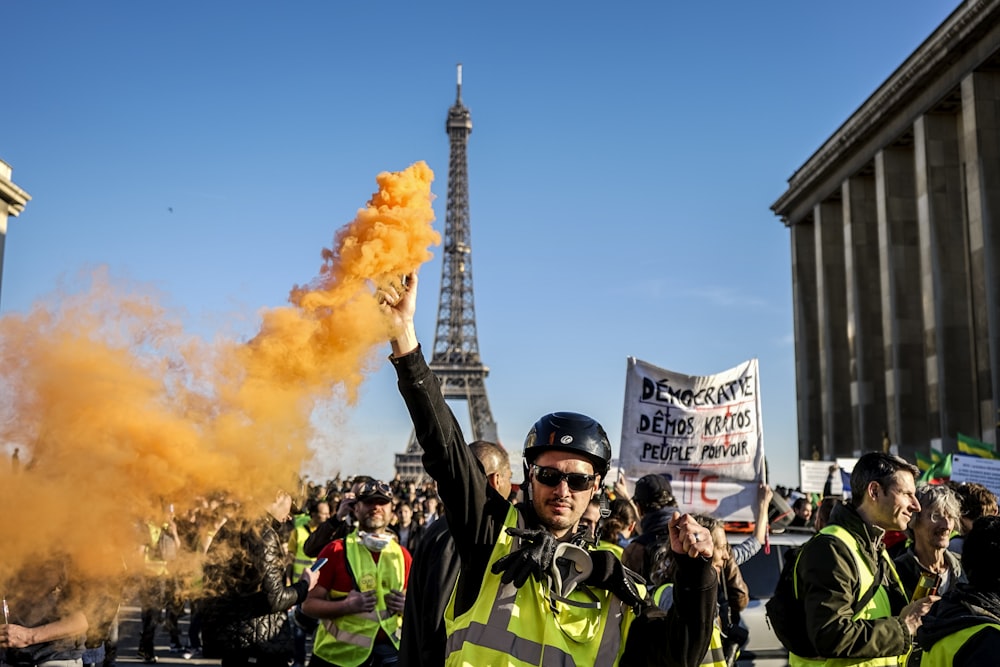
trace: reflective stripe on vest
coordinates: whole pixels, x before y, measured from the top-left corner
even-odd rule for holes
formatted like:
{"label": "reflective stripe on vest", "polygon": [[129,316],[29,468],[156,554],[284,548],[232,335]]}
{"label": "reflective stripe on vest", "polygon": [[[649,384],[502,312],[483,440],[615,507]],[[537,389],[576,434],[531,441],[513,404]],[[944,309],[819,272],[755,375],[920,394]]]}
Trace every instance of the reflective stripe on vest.
{"label": "reflective stripe on vest", "polygon": [[[712,630],[708,651],[700,663],[700,667],[728,667],[723,647],[722,636],[718,615],[716,615]],[[654,600],[658,608],[665,611],[672,607],[673,597],[673,584],[663,584],[657,588],[654,594]]]}
{"label": "reflective stripe on vest", "polygon": [[[791,667],[815,667],[821,665],[825,667],[897,667],[905,663],[906,655],[871,658],[822,658],[812,659],[802,657],[790,652],[789,663]],[[859,578],[859,595],[863,595],[875,583],[875,574],[870,568],[862,553],[856,537],[840,525],[826,525],[819,533],[833,536],[843,542],[848,548],[854,558]],[[865,607],[853,615],[852,620],[889,618],[892,614],[888,594],[883,586],[879,583],[879,589]],[[879,557],[883,558],[900,591],[904,589],[892,562],[883,549]],[[794,580],[796,598],[798,596],[798,576]]]}
{"label": "reflective stripe on vest", "polygon": [[293,578],[297,581],[301,576],[304,570],[313,564],[315,559],[308,557],[304,552],[304,544],[311,532],[307,524],[295,526],[296,544],[296,551],[293,562]]}
{"label": "reflective stripe on vest", "polygon": [[[405,578],[405,562],[402,550],[394,539],[382,550],[377,565],[368,549],[359,544],[357,529],[344,538],[346,560],[361,592],[375,591],[376,605],[374,611],[348,615],[322,621],[316,631],[313,652],[316,656],[332,664],[342,667],[355,667],[365,662],[371,653],[380,627],[388,636],[398,650],[402,617],[388,610],[385,604],[385,595],[392,590],[403,590]],[[343,597],[346,593],[331,591],[329,595],[333,600]]]}
{"label": "reflective stripe on vest", "polygon": [[964,644],[975,635],[987,628],[992,628],[996,631],[1000,631],[1000,625],[993,623],[983,623],[964,628],[946,636],[934,644],[929,651],[925,651],[920,662],[921,667],[952,667],[954,657]]}
{"label": "reflective stripe on vest", "polygon": [[[634,616],[630,609],[607,591],[579,586],[568,597],[568,602],[549,597],[547,585],[532,578],[519,589],[510,584],[505,584],[487,566],[479,595],[471,608],[455,618],[456,585],[445,612],[447,636],[445,665],[543,665],[547,667],[572,667],[578,665],[617,665],[624,650],[624,639]],[[511,505],[490,558],[490,565],[517,547],[516,540],[506,532],[506,528],[522,525],[519,513]]]}

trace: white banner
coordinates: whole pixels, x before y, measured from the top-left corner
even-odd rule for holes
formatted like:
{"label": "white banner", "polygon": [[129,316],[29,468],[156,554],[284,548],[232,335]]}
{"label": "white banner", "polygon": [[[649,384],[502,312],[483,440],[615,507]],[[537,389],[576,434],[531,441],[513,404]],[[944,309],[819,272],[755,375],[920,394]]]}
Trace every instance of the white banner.
{"label": "white banner", "polygon": [[732,369],[709,376],[690,376],[662,369],[629,356],[628,360],[619,462],[631,484],[647,473],[660,473],[668,477],[677,500],[683,510],[710,514],[723,520],[752,521],[758,482],[763,479],[764,459],[758,368],[757,358],[750,360]]}
{"label": "white banner", "polygon": [[[800,459],[800,474],[799,487],[803,493],[811,493],[822,494],[829,475],[830,466],[836,467],[837,463],[830,461],[821,461]],[[833,476],[833,495],[842,495],[842,483],[838,469]]]}
{"label": "white banner", "polygon": [[954,454],[952,458],[952,473],[950,479],[957,482],[972,482],[982,484],[994,494],[1000,496],[1000,460],[993,460],[973,456]]}

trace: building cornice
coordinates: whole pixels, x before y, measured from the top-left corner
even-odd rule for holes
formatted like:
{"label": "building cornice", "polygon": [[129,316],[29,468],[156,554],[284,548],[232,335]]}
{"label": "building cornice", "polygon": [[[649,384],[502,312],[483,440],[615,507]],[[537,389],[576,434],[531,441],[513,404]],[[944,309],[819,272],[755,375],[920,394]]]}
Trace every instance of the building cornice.
{"label": "building cornice", "polygon": [[[830,174],[865,147],[871,137],[881,134],[893,120],[898,125],[903,114],[905,123],[910,126],[919,113],[924,113],[953,87],[959,84],[963,76],[987,59],[1000,47],[1000,0],[968,0],[960,5],[788,180],[789,188],[770,208],[787,224],[793,224],[811,209],[812,204],[828,194],[818,191],[827,181]],[[998,43],[986,43],[982,49],[973,46],[985,37],[996,39]],[[863,159],[871,160],[878,145]],[[931,90],[940,93],[930,99],[926,93]],[[924,108],[913,109],[915,101],[923,104]]]}
{"label": "building cornice", "polygon": [[10,179],[12,171],[10,167],[4,162],[0,160],[0,199],[6,204],[8,215],[18,216],[23,211],[26,204],[31,198],[29,194],[21,188],[14,184]]}

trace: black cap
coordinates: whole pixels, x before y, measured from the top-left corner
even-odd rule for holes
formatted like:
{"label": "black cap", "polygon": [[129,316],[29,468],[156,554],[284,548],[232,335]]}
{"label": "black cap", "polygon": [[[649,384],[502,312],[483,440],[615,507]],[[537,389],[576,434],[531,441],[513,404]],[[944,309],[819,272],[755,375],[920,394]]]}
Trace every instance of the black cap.
{"label": "black cap", "polygon": [[634,491],[633,499],[636,503],[649,504],[656,501],[659,496],[665,495],[673,497],[672,489],[669,481],[666,476],[659,474],[649,474],[637,480]]}

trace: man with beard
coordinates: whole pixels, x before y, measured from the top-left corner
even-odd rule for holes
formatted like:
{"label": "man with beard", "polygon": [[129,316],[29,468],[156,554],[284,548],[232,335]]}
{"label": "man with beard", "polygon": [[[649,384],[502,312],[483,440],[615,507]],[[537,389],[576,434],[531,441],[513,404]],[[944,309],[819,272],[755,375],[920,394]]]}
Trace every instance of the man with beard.
{"label": "man with beard", "polygon": [[[612,448],[603,427],[595,420],[579,413],[557,412],[542,416],[528,432],[523,451],[525,503],[514,506],[489,485],[485,471],[466,446],[461,430],[442,393],[440,382],[425,363],[414,330],[417,278],[411,274],[398,283],[382,286],[378,292],[392,331],[392,362],[422,450],[424,469],[436,480],[460,558],[460,574],[446,612],[448,665],[697,665],[707,650],[714,615],[717,576],[710,562],[714,547],[707,531],[688,515],[672,514],[669,531],[680,574],[673,607],[667,612],[659,611],[611,551],[589,551],[572,542],[582,515],[608,471]],[[560,378],[554,374],[536,380],[558,388]]]}
{"label": "man with beard", "polygon": [[923,624],[917,633],[917,642],[924,651],[920,664],[924,667],[973,667],[996,664],[1000,651],[1000,569],[996,566],[1000,559],[1000,516],[985,516],[975,521],[965,540],[962,559],[968,578],[968,584],[960,584],[942,598],[925,618]]}
{"label": "man with beard", "polygon": [[392,512],[392,489],[386,482],[372,481],[363,485],[357,492],[354,513],[357,525],[348,535],[329,544],[320,552],[319,559],[329,559],[321,569],[319,583],[309,594],[302,606],[304,613],[321,621],[316,633],[310,667],[378,667],[397,663],[407,580],[411,562],[410,553],[398,544],[388,525]]}

